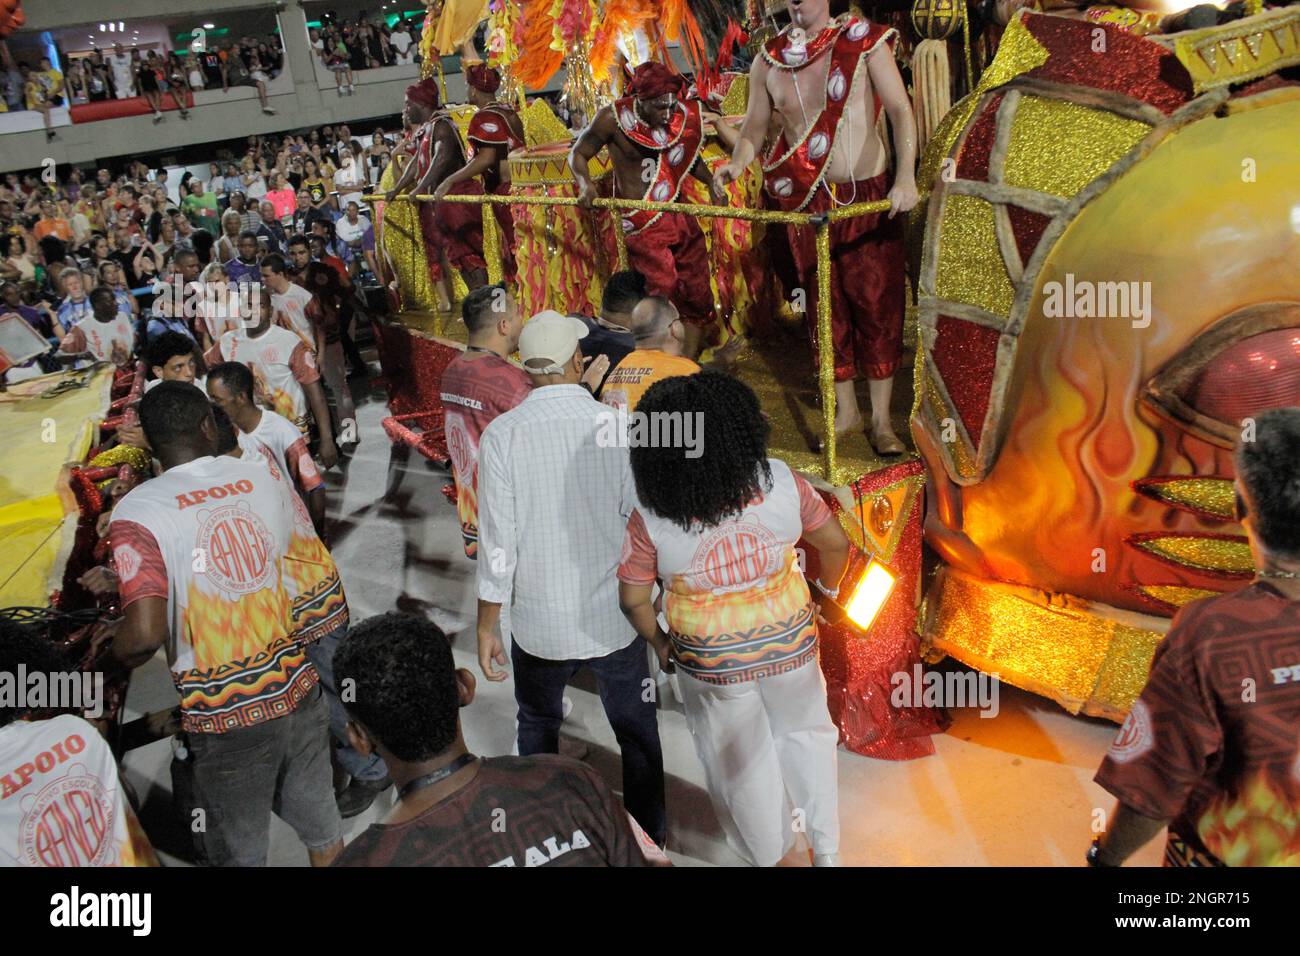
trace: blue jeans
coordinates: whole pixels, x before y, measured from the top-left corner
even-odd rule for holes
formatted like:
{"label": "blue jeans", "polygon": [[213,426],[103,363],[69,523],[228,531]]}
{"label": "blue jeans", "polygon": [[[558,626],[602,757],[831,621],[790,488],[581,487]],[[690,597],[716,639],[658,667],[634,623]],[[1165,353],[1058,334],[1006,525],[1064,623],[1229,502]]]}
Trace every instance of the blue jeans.
{"label": "blue jeans", "polygon": [[652,687],[644,641],[637,637],[626,647],[601,658],[555,661],[536,657],[521,649],[517,641],[511,641],[516,700],[518,704],[518,742],[520,756],[544,753],[558,753],[564,687],[577,671],[585,665],[596,675],[599,696],[622,752],[624,805],[645,831],[661,847],[666,839],[666,820],[663,763],[657,723],[657,704],[647,688]]}
{"label": "blue jeans", "polygon": [[336,690],[332,664],[334,654],[340,641],[346,632],[346,628],[340,628],[335,632],[324,637],[306,647],[306,655],[318,672],[328,701],[330,734],[337,744],[335,756],[339,765],[356,780],[373,783],[382,779],[387,775],[387,768],[376,751],[365,757],[349,744],[346,731],[348,716]]}

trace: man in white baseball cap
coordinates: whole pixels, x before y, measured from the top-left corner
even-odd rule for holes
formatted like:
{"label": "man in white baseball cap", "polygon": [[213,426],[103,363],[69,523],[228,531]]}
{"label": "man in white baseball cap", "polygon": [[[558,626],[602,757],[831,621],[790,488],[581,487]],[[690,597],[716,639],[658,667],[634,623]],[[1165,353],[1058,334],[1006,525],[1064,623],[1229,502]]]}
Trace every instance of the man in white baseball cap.
{"label": "man in white baseball cap", "polygon": [[525,326],[520,336],[518,345],[521,363],[534,379],[537,386],[580,382],[583,370],[583,361],[578,342],[589,334],[586,325],[579,320],[552,310],[545,310],[534,316]]}
{"label": "man in white baseball cap", "polygon": [[[595,400],[581,382],[584,364],[580,342],[588,333],[583,321],[548,310],[531,318],[518,340],[520,359],[535,386],[519,404],[495,417],[482,431],[478,468],[478,644],[480,668],[488,681],[505,681],[507,656],[499,628],[502,604],[510,601],[511,664],[518,711],[518,752],[521,757],[558,753],[564,688],[572,676],[583,667],[595,672],[604,709],[622,749],[624,805],[640,825],[660,847],[666,839],[663,766],[655,703],[642,692],[650,680],[646,646],[620,611],[616,573],[635,494],[627,448],[604,440],[611,410]],[[603,355],[593,362],[592,374],[599,383],[609,362]]]}

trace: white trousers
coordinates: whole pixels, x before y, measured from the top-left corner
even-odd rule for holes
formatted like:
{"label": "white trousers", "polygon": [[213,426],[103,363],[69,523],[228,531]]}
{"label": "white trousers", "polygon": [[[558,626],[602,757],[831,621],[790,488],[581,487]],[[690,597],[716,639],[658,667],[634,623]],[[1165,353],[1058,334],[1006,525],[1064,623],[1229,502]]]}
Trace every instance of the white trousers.
{"label": "white trousers", "polygon": [[757,866],[775,866],[794,846],[797,832],[806,832],[815,854],[839,852],[837,757],[838,732],[829,715],[823,674],[816,659],[792,672],[733,685],[713,685],[678,672],[687,721],[702,763],[714,808],[733,849],[746,861]]}

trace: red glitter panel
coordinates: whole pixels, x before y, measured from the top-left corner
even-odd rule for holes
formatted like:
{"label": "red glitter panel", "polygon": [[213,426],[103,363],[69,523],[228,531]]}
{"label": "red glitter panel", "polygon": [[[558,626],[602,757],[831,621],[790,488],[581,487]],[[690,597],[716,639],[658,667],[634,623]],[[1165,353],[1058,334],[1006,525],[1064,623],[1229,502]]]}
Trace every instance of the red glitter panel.
{"label": "red glitter panel", "polygon": [[997,111],[1003,99],[1003,94],[999,93],[990,99],[974,123],[970,126],[960,151],[957,168],[957,176],[963,179],[979,181],[988,181],[989,159],[996,132]]}
{"label": "red glitter panel", "polygon": [[932,355],[937,369],[976,449],[980,443],[983,425],[988,409],[1000,333],[995,329],[941,314],[936,321],[936,337]]}
{"label": "red glitter panel", "polygon": [[[1063,84],[1076,85],[1123,94],[1146,102],[1168,115],[1193,97],[1192,82],[1186,70],[1172,52],[1147,39],[1127,33],[1114,26],[1048,15],[1029,15],[1024,22],[1030,32],[1051,54],[1045,64],[1028,72],[1027,76]],[[1105,31],[1105,52],[1094,51],[1094,33],[1098,28]]]}
{"label": "red glitter panel", "polygon": [[1045,215],[1013,205],[1007,205],[1007,209],[1017,247],[1023,264],[1027,264],[1052,218]]}
{"label": "red glitter panel", "polygon": [[[867,633],[863,634],[851,625],[819,627],[820,664],[826,679],[829,710],[847,749],[878,759],[903,760],[926,756],[935,752],[931,735],[944,732],[950,720],[941,709],[914,706],[894,707],[891,701],[895,674],[910,674],[921,664],[916,626],[921,570],[923,494],[918,494],[889,565],[896,577],[895,588]],[[854,496],[870,497],[875,491],[921,473],[924,463],[916,459],[866,474],[852,483]],[[854,549],[841,589],[857,581],[867,565],[866,556]],[[807,547],[810,579],[817,576],[816,551]],[[838,499],[827,495],[827,501],[838,516],[841,509]]]}

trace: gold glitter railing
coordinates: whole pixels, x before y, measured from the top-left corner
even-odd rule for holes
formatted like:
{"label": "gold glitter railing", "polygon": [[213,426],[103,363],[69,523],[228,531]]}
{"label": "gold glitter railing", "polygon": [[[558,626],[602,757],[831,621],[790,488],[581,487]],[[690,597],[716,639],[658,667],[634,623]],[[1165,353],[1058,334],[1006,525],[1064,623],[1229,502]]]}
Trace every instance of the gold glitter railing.
{"label": "gold glitter railing", "polygon": [[[700,218],[729,218],[762,223],[815,226],[816,232],[817,284],[818,372],[822,402],[823,428],[822,452],[826,481],[837,484],[836,461],[834,366],[831,316],[830,255],[830,224],[846,219],[889,211],[889,200],[856,203],[817,214],[686,203],[669,203],[630,199],[598,198],[592,203],[596,208],[682,213]],[[434,201],[479,204],[490,203],[518,205],[579,206],[578,197],[555,196],[448,195],[439,200],[429,194],[395,196],[393,201],[429,202]],[[384,197],[376,195],[365,197],[372,203],[382,201]]]}

